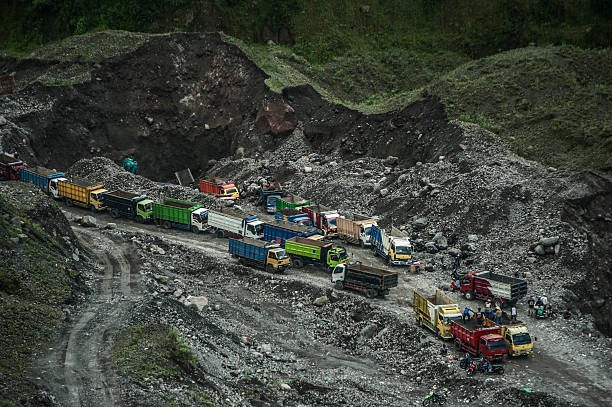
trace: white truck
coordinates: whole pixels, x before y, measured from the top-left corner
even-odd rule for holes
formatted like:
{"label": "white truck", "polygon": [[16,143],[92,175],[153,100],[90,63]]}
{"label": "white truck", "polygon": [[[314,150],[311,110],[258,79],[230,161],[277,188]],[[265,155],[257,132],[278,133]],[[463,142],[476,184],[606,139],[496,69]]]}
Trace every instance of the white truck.
{"label": "white truck", "polygon": [[255,215],[248,215],[235,208],[225,208],[221,209],[208,211],[208,226],[219,238],[226,237],[233,237],[235,238],[248,237],[256,239],[261,239],[264,235],[264,223]]}
{"label": "white truck", "polygon": [[340,217],[337,220],[337,227],[339,238],[349,243],[358,244],[362,247],[369,246],[371,245],[370,236],[371,227],[378,224],[375,219],[365,216],[355,214],[353,220]]}

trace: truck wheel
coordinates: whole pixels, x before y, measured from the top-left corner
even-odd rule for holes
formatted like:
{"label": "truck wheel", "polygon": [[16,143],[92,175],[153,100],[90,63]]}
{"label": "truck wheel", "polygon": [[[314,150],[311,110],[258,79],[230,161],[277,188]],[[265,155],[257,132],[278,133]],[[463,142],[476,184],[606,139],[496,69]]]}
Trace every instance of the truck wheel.
{"label": "truck wheel", "polygon": [[465,293],[465,298],[468,300],[473,300],[475,296],[473,292],[471,291],[469,291]]}
{"label": "truck wheel", "polygon": [[274,267],[272,265],[268,264],[266,267],[266,271],[269,273],[274,273]]}
{"label": "truck wheel", "polygon": [[219,238],[224,238],[224,232],[220,230],[219,229],[216,233],[216,237]]}
{"label": "truck wheel", "polygon": [[365,292],[366,297],[369,298],[374,298],[378,295],[377,294],[376,290],[371,289],[367,289]]}
{"label": "truck wheel", "polygon": [[303,261],[301,259],[297,258],[296,258],[294,259],[293,260],[293,266],[297,268],[302,268],[304,265]]}
{"label": "truck wheel", "polygon": [[65,201],[67,206],[73,206],[73,201],[70,199],[66,199],[66,201]]}
{"label": "truck wheel", "polygon": [[93,205],[89,205],[88,209],[93,213],[96,213],[97,212],[96,209]]}
{"label": "truck wheel", "polygon": [[118,209],[112,209],[110,215],[114,218],[119,218],[120,215]]}
{"label": "truck wheel", "polygon": [[365,244],[362,239],[361,241],[360,239],[360,246],[362,249],[365,248]]}
{"label": "truck wheel", "polygon": [[344,289],[344,285],[343,282],[338,280],[338,281],[335,282],[334,287],[334,288],[338,290],[342,290]]}
{"label": "truck wheel", "polygon": [[162,225],[164,228],[169,229],[171,228],[171,223],[168,221],[164,221]]}
{"label": "truck wheel", "polygon": [[199,228],[197,226],[193,225],[191,227],[191,231],[195,234],[199,234],[200,232]]}

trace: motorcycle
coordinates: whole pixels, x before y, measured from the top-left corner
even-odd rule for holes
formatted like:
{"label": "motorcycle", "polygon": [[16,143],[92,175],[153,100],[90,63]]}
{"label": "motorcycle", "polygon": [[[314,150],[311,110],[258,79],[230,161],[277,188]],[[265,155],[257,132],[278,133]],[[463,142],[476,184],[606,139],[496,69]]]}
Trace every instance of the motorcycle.
{"label": "motorcycle", "polygon": [[472,375],[477,372],[484,374],[497,374],[502,375],[505,371],[504,366],[498,364],[494,365],[487,361],[486,359],[482,358],[483,359],[473,360],[469,365],[467,373],[468,375]]}
{"label": "motorcycle", "polygon": [[446,400],[445,396],[444,395],[431,392],[425,396],[423,401],[422,404],[424,406],[431,406],[435,404],[441,405],[445,404]]}
{"label": "motorcycle", "polygon": [[470,365],[472,363],[473,359],[470,354],[466,354],[466,356],[459,361],[461,369],[467,369]]}

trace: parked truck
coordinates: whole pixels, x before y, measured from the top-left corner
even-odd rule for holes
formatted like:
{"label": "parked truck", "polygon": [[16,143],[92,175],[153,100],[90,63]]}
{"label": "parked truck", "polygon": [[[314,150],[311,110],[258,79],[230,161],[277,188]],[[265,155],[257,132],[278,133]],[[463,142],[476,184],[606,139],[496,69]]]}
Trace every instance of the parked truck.
{"label": "parked truck", "polygon": [[108,192],[103,195],[104,203],[113,218],[125,217],[126,218],[135,220],[142,223],[148,222],[152,219],[153,211],[153,201],[145,196],[120,190],[116,190],[114,191]]}
{"label": "parked truck", "polygon": [[424,326],[431,330],[442,338],[450,340],[453,336],[450,330],[451,321],[458,321],[462,320],[462,315],[457,303],[454,303],[442,290],[436,290],[435,294],[431,296],[426,296],[415,290],[413,292],[413,307],[416,316],[417,322],[420,326]]}
{"label": "parked truck", "polygon": [[308,264],[322,265],[327,267],[328,270],[331,270],[339,264],[345,263],[349,261],[349,257],[345,248],[334,245],[330,242],[319,241],[296,236],[285,241],[285,249],[290,256],[294,267],[301,268]]}
{"label": "parked truck", "polygon": [[319,204],[315,205],[301,207],[302,212],[306,213],[311,220],[314,226],[320,229],[325,233],[326,237],[338,237],[337,220],[341,215],[337,211]]}
{"label": "parked truck", "polygon": [[286,197],[282,197],[276,200],[276,207],[277,211],[280,210],[289,208],[290,209],[298,209],[304,206],[310,205],[310,201],[294,195],[291,195]]}
{"label": "parked truck", "polygon": [[234,183],[220,178],[215,178],[213,179],[201,179],[199,182],[199,189],[202,193],[214,195],[220,198],[227,198],[235,200],[239,199],[239,192]]}
{"label": "parked truck", "polygon": [[238,258],[240,263],[246,265],[250,265],[259,268],[264,269],[269,272],[283,272],[290,267],[290,259],[285,250],[278,244],[246,237],[242,239],[229,238],[229,253]]}
{"label": "parked truck", "polygon": [[65,201],[68,206],[76,205],[96,211],[101,211],[107,209],[103,202],[103,194],[108,191],[104,188],[103,184],[76,178],[70,180],[66,178],[60,177],[49,180],[49,193],[56,199],[61,199]]}
{"label": "parked truck", "polygon": [[314,226],[308,215],[302,212],[301,210],[289,208],[284,209],[276,210],[275,215],[275,219],[295,223],[301,224],[307,226]]}
{"label": "parked truck", "polygon": [[296,236],[318,240],[322,239],[323,237],[318,229],[294,223],[276,220],[276,221],[264,224],[264,234],[263,239],[266,241],[276,241],[277,243],[284,244],[286,240]]}
{"label": "parked truck", "polygon": [[20,160],[11,155],[2,153],[0,156],[0,179],[12,181],[18,181],[20,178],[20,170],[25,168],[25,164]]}
{"label": "parked truck", "polygon": [[412,247],[409,238],[402,232],[394,228],[392,228],[390,233],[388,233],[382,228],[376,225],[372,225],[370,231],[370,239],[373,251],[391,265],[410,266],[412,261]]}
{"label": "parked truck", "polygon": [[176,228],[190,230],[195,233],[199,233],[208,229],[207,222],[208,211],[204,208],[202,204],[165,197],[162,203],[153,202],[152,207],[152,217],[155,222],[165,228]]}
{"label": "parked truck", "polygon": [[249,215],[235,208],[222,208],[224,209],[213,210],[209,211],[208,218],[208,225],[216,234],[218,238],[227,237],[235,237],[233,238],[249,237],[259,239],[263,238],[264,234],[264,223],[255,215]]}
{"label": "parked truck", "polygon": [[280,187],[277,187],[273,184],[269,184],[266,186],[260,186],[261,203],[265,208],[267,213],[276,213],[276,200],[283,197],[284,193]]}
{"label": "parked truck", "polygon": [[19,177],[21,181],[33,184],[40,188],[44,193],[49,193],[49,186],[50,180],[57,178],[61,178],[65,175],[63,172],[59,172],[55,170],[48,169],[44,167],[37,166],[32,168],[24,167],[19,170]]}
{"label": "parked truck", "polygon": [[501,335],[501,330],[499,326],[489,327],[481,326],[477,324],[476,320],[471,320],[467,321],[452,321],[450,327],[450,332],[455,339],[455,343],[461,348],[465,350],[474,356],[480,356],[485,358],[491,362],[503,360],[507,355],[506,343]]}
{"label": "parked truck", "polygon": [[371,298],[378,296],[383,297],[389,294],[389,290],[398,285],[398,273],[374,267],[367,266],[360,263],[350,264],[344,263],[336,266],[333,270],[331,277],[332,282],[337,289],[350,289],[363,292],[366,297]]}
{"label": "parked truck", "polygon": [[501,325],[484,317],[484,325],[489,327],[498,326],[500,327],[500,335],[504,338],[509,356],[513,356],[514,357],[533,354],[533,341],[526,325],[520,321],[512,322],[504,318]]}
{"label": "parked truck", "polygon": [[349,243],[358,244],[362,247],[369,246],[371,245],[371,227],[377,224],[376,220],[369,217],[355,214],[352,220],[341,217],[337,218],[337,229],[339,238]]}
{"label": "parked truck", "polygon": [[466,299],[471,300],[475,298],[484,300],[491,299],[497,307],[501,307],[507,304],[516,304],[516,302],[527,294],[527,284],[526,280],[503,275],[487,271],[474,272],[468,273],[461,277],[460,282],[460,292],[464,295]]}

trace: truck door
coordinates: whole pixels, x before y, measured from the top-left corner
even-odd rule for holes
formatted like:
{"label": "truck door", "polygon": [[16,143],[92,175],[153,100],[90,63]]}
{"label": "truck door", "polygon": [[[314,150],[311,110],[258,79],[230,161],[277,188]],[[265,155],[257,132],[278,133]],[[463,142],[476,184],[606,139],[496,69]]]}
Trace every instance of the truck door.
{"label": "truck door", "polygon": [[272,265],[275,269],[278,268],[278,260],[275,252],[271,251],[268,251],[267,262],[268,265]]}
{"label": "truck door", "polygon": [[331,278],[332,283],[338,281],[344,281],[345,275],[346,266],[342,264],[341,264],[339,265],[338,265],[334,268],[332,273]]}
{"label": "truck door", "polygon": [[49,183],[49,193],[55,198],[59,198],[58,185],[58,180],[56,179],[51,179]]}

